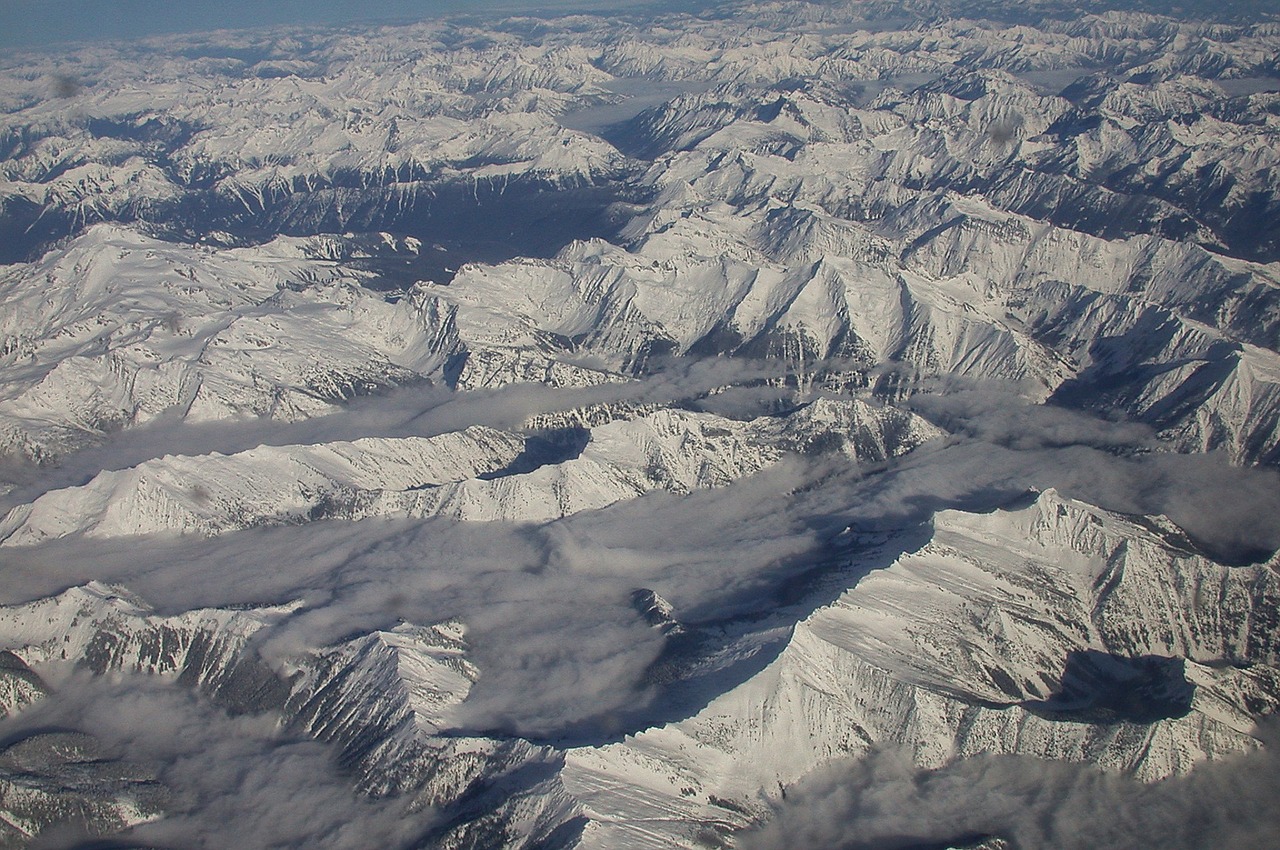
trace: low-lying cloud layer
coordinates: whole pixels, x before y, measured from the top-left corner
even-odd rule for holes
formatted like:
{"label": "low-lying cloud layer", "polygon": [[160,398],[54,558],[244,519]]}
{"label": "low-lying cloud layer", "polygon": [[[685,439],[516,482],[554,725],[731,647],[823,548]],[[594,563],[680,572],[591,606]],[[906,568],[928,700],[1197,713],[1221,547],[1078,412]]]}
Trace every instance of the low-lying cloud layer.
{"label": "low-lying cloud layer", "polygon": [[948,846],[948,842],[991,836],[1003,838],[1022,850],[1037,848],[1122,850],[1153,847],[1216,850],[1273,847],[1280,843],[1280,823],[1266,816],[1280,791],[1280,759],[1275,755],[1276,727],[1267,729],[1268,749],[1200,767],[1191,775],[1149,785],[1083,765],[1007,756],[971,758],[937,771],[918,771],[902,753],[882,750],[854,764],[832,765],[791,791],[769,825],[741,837],[743,850],[887,850]]}
{"label": "low-lying cloud layer", "polygon": [[165,455],[231,454],[263,445],[313,444],[371,437],[432,436],[477,425],[514,430],[531,417],[596,405],[647,405],[686,401],[701,409],[736,416],[758,415],[786,393],[774,385],[786,376],[785,368],[774,361],[738,359],[673,359],[643,379],[577,388],[551,388],[534,384],[516,384],[458,393],[439,385],[415,385],[356,400],[328,415],[295,422],[264,420],[199,423],[160,420],[113,435],[108,442],[62,459],[56,468],[38,468],[24,462],[0,459],[0,510],[32,500],[48,490],[82,483],[101,471],[128,468]]}
{"label": "low-lying cloud layer", "polygon": [[[543,525],[419,520],[318,521],[302,526],[254,529],[206,539],[140,539],[118,547],[69,539],[9,554],[0,603],[25,602],[92,579],[122,583],[167,614],[203,607],[303,600],[298,612],[264,635],[257,648],[271,663],[399,622],[463,621],[480,680],[451,719],[457,730],[600,742],[639,729],[671,712],[646,676],[664,641],[631,605],[632,590],[649,587],[670,601],[681,619],[704,622],[761,614],[796,618],[830,598],[809,592],[815,568],[855,580],[861,566],[831,548],[844,530],[911,529],[942,508],[989,510],[1033,488],[1056,487],[1074,497],[1114,510],[1168,514],[1214,552],[1240,558],[1280,546],[1280,487],[1274,472],[1233,468],[1217,459],[1151,452],[1147,429],[1029,405],[1010,392],[988,389],[919,400],[917,407],[957,433],[887,465],[859,467],[839,456],[793,458],[732,486],[680,496],[660,492]],[[369,804],[351,797],[350,779],[330,771],[323,746],[277,739],[272,718],[225,718],[190,694],[163,687],[120,687],[72,679],[55,699],[27,710],[23,722],[74,725],[116,743],[121,751],[169,765],[164,776],[184,802],[177,815],[140,833],[173,846],[225,846],[222,821],[235,817],[282,847],[394,846],[405,837],[392,804]],[[812,821],[812,846],[894,846],[898,835],[911,837],[910,794],[926,793],[933,823],[967,831],[1012,830],[1006,820],[961,817],[980,801],[971,794],[958,804],[943,791],[955,785],[979,789],[998,815],[1029,805],[1045,819],[1042,835],[1018,832],[1026,846],[1087,846],[1093,825],[1068,814],[1130,786],[1069,767],[1007,760],[974,761],[922,784],[887,754],[809,794],[755,842],[803,831],[793,820]],[[325,422],[291,426],[318,438],[372,428],[394,433],[437,433],[475,422],[515,424],[532,413],[626,395],[629,399],[676,398],[743,379],[745,366],[714,362],[671,373],[637,387],[561,392],[528,388],[456,398],[387,399]],[[1169,830],[1190,829],[1193,820],[1136,785],[1119,797],[1167,814]],[[854,817],[875,824],[877,832],[827,833],[820,824],[845,824]],[[1106,814],[1118,828],[1147,829],[1148,815]],[[307,802],[277,810],[292,794]],[[1073,807],[1049,805],[1062,794]],[[260,436],[251,428],[232,442]]]}

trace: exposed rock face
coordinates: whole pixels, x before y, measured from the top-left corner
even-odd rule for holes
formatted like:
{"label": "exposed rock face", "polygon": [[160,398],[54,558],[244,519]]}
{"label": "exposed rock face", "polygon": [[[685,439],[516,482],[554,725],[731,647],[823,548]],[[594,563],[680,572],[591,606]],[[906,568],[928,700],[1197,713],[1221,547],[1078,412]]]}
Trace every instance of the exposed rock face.
{"label": "exposed rock face", "polygon": [[0,751],[0,805],[5,813],[0,821],[0,847],[23,847],[48,827],[75,824],[87,835],[110,835],[135,824],[160,817],[168,800],[168,791],[158,784],[151,767],[106,758],[92,736],[68,732],[43,732],[8,741]]}

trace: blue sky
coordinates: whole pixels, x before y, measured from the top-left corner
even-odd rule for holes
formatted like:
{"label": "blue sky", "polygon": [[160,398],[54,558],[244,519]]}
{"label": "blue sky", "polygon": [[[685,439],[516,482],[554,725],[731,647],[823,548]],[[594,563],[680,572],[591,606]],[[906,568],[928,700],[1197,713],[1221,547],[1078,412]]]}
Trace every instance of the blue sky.
{"label": "blue sky", "polygon": [[[648,5],[641,0],[376,0],[363,0],[218,0],[214,2],[188,2],[165,0],[0,0],[0,47],[44,44],[67,41],[131,38],[161,33],[249,27],[287,23],[336,23],[356,21],[411,20],[467,11],[556,9],[618,7]],[[705,4],[689,2],[663,4],[692,6]]]}

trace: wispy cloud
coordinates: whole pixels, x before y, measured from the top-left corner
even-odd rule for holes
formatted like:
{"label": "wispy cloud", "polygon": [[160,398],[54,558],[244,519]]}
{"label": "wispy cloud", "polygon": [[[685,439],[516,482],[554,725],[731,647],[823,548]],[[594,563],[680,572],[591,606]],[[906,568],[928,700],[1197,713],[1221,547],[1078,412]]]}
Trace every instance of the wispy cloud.
{"label": "wispy cloud", "polygon": [[[107,757],[159,766],[159,779],[171,793],[167,817],[135,828],[128,839],[144,846],[195,848],[261,847],[354,850],[371,847],[407,847],[432,824],[432,812],[406,813],[403,801],[376,801],[360,796],[336,762],[333,748],[311,741],[292,739],[282,733],[273,715],[230,717],[192,691],[154,680],[134,678],[113,681],[81,679],[69,681],[35,711],[0,726],[6,735],[16,735],[35,724],[76,729],[96,736]],[[52,831],[37,846],[48,850],[78,846],[84,839]]]}

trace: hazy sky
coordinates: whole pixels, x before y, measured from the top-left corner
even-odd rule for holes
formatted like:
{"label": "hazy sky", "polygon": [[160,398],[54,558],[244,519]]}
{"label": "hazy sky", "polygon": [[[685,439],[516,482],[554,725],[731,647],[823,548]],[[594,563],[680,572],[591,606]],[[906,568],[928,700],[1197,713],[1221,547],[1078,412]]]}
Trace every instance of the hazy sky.
{"label": "hazy sky", "polygon": [[[261,26],[293,22],[312,23],[418,19],[459,12],[489,10],[545,10],[660,5],[639,0],[387,0],[347,2],[340,0],[217,0],[213,2],[175,3],[170,0],[0,0],[0,47],[98,39],[132,38],[160,33]],[[667,2],[662,6],[703,6],[690,0],[681,3]]]}

